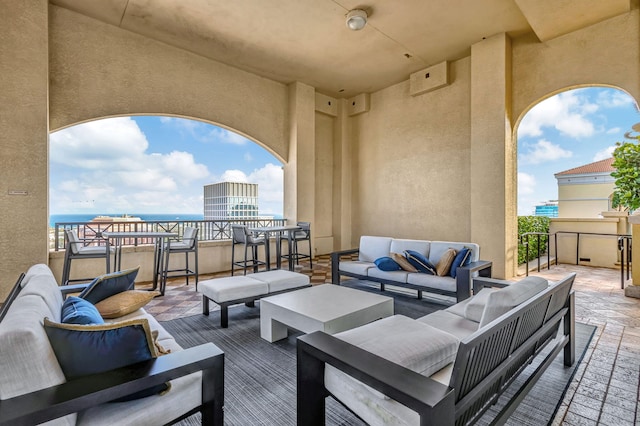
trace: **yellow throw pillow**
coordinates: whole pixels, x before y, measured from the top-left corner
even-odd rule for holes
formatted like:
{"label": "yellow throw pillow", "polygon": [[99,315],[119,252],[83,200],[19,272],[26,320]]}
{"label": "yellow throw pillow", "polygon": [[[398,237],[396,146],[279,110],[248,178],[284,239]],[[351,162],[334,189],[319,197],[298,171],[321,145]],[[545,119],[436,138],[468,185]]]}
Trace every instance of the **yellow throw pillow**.
{"label": "yellow throw pillow", "polygon": [[450,248],[445,251],[436,265],[436,271],[438,276],[444,276],[449,274],[452,263],[455,258],[456,254],[455,250]]}
{"label": "yellow throw pillow", "polygon": [[392,257],[392,258],[395,262],[399,264],[402,269],[409,272],[418,272],[418,270],[412,265],[409,262],[405,257],[404,255],[397,253],[391,253]]}
{"label": "yellow throw pillow", "polygon": [[155,297],[161,294],[157,291],[135,290],[127,290],[106,298],[95,304],[96,307],[103,318],[111,319],[120,317],[135,311],[144,306]]}

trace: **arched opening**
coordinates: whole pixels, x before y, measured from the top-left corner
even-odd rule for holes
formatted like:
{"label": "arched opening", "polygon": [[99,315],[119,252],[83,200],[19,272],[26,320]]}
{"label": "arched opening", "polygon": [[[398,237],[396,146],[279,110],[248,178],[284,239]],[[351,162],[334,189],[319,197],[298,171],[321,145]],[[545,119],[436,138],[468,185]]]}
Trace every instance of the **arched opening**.
{"label": "arched opening", "polygon": [[283,180],[282,161],[256,141],[229,129],[202,121],[170,116],[126,116],[108,118],[82,123],[54,132],[50,135],[49,206],[50,222],[60,222],[70,218],[74,221],[88,220],[97,215],[135,215],[147,217],[160,215],[167,218],[204,219],[203,187],[208,184],[227,181],[258,185],[258,216],[281,218],[283,213]]}
{"label": "arched opening", "polygon": [[[607,241],[607,235],[625,234],[627,229],[625,212],[614,211],[611,204],[611,194],[615,186],[615,179],[611,176],[613,159],[612,155],[617,143],[625,141],[625,135],[640,119],[637,103],[628,93],[618,88],[601,86],[587,86],[555,92],[533,104],[519,119],[516,126],[518,194],[517,198],[520,235],[529,231],[547,232],[558,237],[558,251],[557,256],[559,263],[578,263],[592,266],[615,267],[618,260],[615,237]],[[523,229],[524,224],[543,223],[544,220],[526,220],[526,216],[543,216],[551,218],[547,229]],[[590,243],[588,237],[580,237],[587,233],[599,234]],[[546,246],[543,242],[543,253]]]}

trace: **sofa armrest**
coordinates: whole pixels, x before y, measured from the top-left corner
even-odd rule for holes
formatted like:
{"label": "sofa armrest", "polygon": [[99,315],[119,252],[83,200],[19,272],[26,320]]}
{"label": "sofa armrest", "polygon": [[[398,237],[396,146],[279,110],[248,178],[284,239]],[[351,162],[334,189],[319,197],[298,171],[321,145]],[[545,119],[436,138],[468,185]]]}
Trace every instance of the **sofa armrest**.
{"label": "sofa armrest", "polygon": [[341,257],[346,256],[351,256],[355,254],[359,253],[359,248],[354,248],[356,249],[351,249],[347,250],[332,252],[331,254],[332,276],[332,283],[340,285],[340,278],[339,265]]}
{"label": "sofa armrest", "polygon": [[489,287],[503,288],[509,286],[514,282],[510,281],[486,277],[473,277],[473,290],[475,295],[484,288]]}
{"label": "sofa armrest", "polygon": [[473,275],[477,272],[480,277],[491,277],[492,271],[492,261],[479,260],[478,261],[469,263],[468,265],[458,267],[456,271],[456,298],[458,303],[470,297],[471,297],[472,283]]}
{"label": "sofa armrest", "polygon": [[60,286],[60,290],[64,300],[68,294],[73,293],[77,293],[81,292],[86,288],[87,288],[90,283],[82,283],[78,284],[71,284]]}
{"label": "sofa armrest", "polygon": [[351,344],[323,332],[315,332],[297,338],[297,424],[312,425],[324,424],[325,414],[325,397],[329,394],[324,385],[324,375],[325,363],[329,364],[395,400],[419,414],[421,418],[421,425],[431,424],[436,419],[438,424],[454,424],[454,390],[449,387]]}
{"label": "sofa armrest", "polygon": [[198,371],[203,371],[202,386],[202,407],[203,424],[213,424],[222,425],[224,393],[224,353],[211,342],[191,348],[161,356],[152,360],[143,362],[102,373],[83,377],[59,385],[0,401],[0,425],[23,425],[38,424],[76,412],[82,411],[95,406]]}

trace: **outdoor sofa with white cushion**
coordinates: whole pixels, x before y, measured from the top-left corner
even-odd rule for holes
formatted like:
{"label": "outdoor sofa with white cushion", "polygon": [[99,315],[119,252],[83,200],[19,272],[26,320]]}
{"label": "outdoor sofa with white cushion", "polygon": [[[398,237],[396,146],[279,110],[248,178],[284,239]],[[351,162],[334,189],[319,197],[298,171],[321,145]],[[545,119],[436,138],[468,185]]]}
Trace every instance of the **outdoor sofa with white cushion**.
{"label": "outdoor sofa with white cushion", "polygon": [[[480,260],[480,246],[474,243],[401,239],[377,236],[361,236],[359,248],[332,253],[332,281],[335,285],[340,283],[340,276],[346,276],[380,283],[381,291],[385,290],[385,284],[409,288],[417,290],[418,298],[422,298],[423,291],[454,297],[459,302],[471,296],[472,276],[491,277],[492,262]],[[421,254],[435,265],[448,249],[461,250],[465,248],[470,249],[470,256],[465,264],[454,269],[451,273],[444,276],[432,275],[420,272],[396,271],[383,271],[376,266],[375,261],[380,258],[391,257],[394,253],[401,254],[407,250],[412,250]],[[343,257],[351,257],[357,254],[358,260],[344,260]]]}
{"label": "outdoor sofa with white cushion", "polygon": [[[325,397],[332,396],[370,425],[438,425],[471,424],[478,420],[522,371],[538,356],[542,359],[523,387],[518,390],[500,412],[497,419],[505,420],[560,351],[564,351],[564,365],[573,365],[575,358],[575,332],[573,282],[576,274],[571,274],[556,283],[549,284],[541,277],[528,277],[515,283],[478,278],[477,295],[444,310],[435,312],[414,320],[397,314],[351,330],[332,335],[317,331],[297,339],[297,405],[298,424],[323,426],[325,418]],[[502,288],[483,288],[483,284]]]}
{"label": "outdoor sofa with white cushion", "polygon": [[[88,285],[59,286],[49,268],[42,263],[31,267],[21,281],[17,282],[16,296],[0,323],[0,424],[27,425],[45,423],[49,425],[153,425],[170,424],[197,412],[202,414],[202,424],[222,425],[224,392],[224,353],[212,343],[206,344],[183,350],[169,333],[150,315],[140,308],[124,316],[105,322],[133,324],[120,328],[114,324],[118,331],[129,330],[147,336],[151,335],[167,354],[109,371],[68,379],[58,358],[62,352],[55,352],[47,332],[65,330],[57,327],[45,329],[45,319],[59,325],[65,293],[78,291]],[[68,350],[64,356],[78,357],[79,361],[71,367],[83,369],[112,362],[110,357],[89,357],[81,346]],[[166,392],[124,402],[107,402],[160,386],[167,386],[171,385]],[[78,341],[81,345],[102,331],[71,330],[80,332],[82,337]],[[140,348],[160,348],[147,339],[138,343]]]}

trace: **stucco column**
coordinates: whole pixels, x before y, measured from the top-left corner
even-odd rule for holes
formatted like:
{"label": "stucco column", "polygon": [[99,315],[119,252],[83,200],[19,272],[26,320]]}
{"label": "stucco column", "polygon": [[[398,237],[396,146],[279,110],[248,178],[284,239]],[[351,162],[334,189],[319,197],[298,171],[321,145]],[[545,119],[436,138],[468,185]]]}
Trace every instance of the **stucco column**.
{"label": "stucco column", "polygon": [[640,214],[629,215],[628,221],[632,227],[632,243],[634,247],[632,249],[632,285],[625,287],[625,295],[631,297],[640,298],[640,268],[634,268],[633,265],[640,265]]}
{"label": "stucco column", "polygon": [[0,17],[0,95],[0,125],[1,133],[0,168],[0,267],[0,301],[3,301],[19,274],[35,263],[47,263],[48,259],[48,58],[48,0],[43,0],[3,1]]}
{"label": "stucco column", "polygon": [[478,243],[481,248],[481,258],[493,261],[493,276],[500,278],[509,278],[515,276],[517,264],[516,164],[516,152],[512,135],[511,112],[511,42],[506,34],[498,34],[473,45],[471,51],[471,159],[470,163],[471,207],[471,241]]}
{"label": "stucco column", "polygon": [[284,216],[292,221],[307,221],[314,223],[315,198],[315,89],[302,83],[296,82],[289,85],[289,139],[288,160],[284,166]]}

